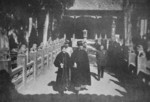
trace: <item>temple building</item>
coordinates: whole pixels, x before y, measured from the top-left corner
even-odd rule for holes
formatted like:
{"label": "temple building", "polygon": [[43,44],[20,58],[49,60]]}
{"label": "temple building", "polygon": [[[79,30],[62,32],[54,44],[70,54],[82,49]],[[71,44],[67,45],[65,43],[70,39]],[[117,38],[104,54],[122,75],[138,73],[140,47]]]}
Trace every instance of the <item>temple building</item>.
{"label": "temple building", "polygon": [[[106,34],[109,38],[111,37],[113,33],[118,34],[122,37],[124,36],[123,26],[124,20],[123,15],[124,17],[123,8],[123,1],[121,0],[113,1],[115,0],[85,0],[75,0],[75,3],[73,7],[66,11],[63,21],[62,20],[63,24],[62,28],[63,30],[62,32],[67,34],[68,36],[74,34],[77,38],[81,38],[83,37],[83,33],[82,35],[84,29],[87,29],[88,33],[88,38],[92,39],[93,37],[94,39],[95,35],[98,35],[98,38],[101,34],[103,38]],[[115,32],[112,32],[112,30],[115,26]]]}
{"label": "temple building", "polygon": [[67,35],[68,39],[70,39],[74,33],[77,39],[78,38],[83,38],[83,31],[85,28],[88,32],[88,38],[92,39],[93,38],[94,38],[96,34],[98,37],[107,35],[108,39],[115,35],[119,35],[121,39],[124,39],[128,44],[133,37],[137,37],[137,32],[141,36],[148,33],[149,31],[149,18],[148,20],[149,15],[148,10],[149,10],[148,3],[149,5],[148,0],[99,0],[75,0],[74,6],[70,8],[70,9],[66,11],[62,21],[61,24],[60,32]]}

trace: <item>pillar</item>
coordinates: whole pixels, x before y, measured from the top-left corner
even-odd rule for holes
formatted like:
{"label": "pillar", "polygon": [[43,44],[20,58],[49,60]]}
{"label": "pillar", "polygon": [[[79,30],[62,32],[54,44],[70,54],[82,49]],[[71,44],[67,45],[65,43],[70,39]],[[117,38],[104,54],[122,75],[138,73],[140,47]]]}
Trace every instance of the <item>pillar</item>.
{"label": "pillar", "polygon": [[115,19],[113,19],[112,26],[112,32],[111,33],[112,39],[114,39],[116,31],[116,28]]}
{"label": "pillar", "polygon": [[23,86],[26,86],[26,77],[27,71],[26,73],[27,62],[27,58],[25,54],[20,54],[19,56],[18,54],[17,61],[17,65],[19,66],[23,66],[23,74],[22,72],[23,80]]}
{"label": "pillar", "polygon": [[66,34],[64,34],[64,39],[66,39]]}
{"label": "pillar", "polygon": [[47,12],[45,20],[44,28],[43,33],[43,38],[44,48],[46,46],[47,40],[48,29],[49,23],[49,12]]}
{"label": "pillar", "polygon": [[95,36],[95,40],[99,38],[98,37],[96,33]]}

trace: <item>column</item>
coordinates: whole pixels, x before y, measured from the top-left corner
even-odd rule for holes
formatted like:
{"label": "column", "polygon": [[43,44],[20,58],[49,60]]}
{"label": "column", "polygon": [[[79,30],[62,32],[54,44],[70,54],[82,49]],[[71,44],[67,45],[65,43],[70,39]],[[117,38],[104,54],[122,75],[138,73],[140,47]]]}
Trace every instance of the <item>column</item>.
{"label": "column", "polygon": [[115,19],[113,17],[112,26],[112,35],[111,33],[112,39],[114,39],[116,31],[116,26]]}

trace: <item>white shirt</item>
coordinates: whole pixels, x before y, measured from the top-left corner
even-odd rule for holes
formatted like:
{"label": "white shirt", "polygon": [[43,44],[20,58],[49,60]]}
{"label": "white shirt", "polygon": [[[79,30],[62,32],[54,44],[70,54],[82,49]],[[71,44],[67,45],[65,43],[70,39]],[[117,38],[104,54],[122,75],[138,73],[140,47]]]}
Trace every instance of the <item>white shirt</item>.
{"label": "white shirt", "polygon": [[66,51],[69,55],[71,58],[71,56],[73,52],[73,51],[72,47],[68,47],[67,46]]}

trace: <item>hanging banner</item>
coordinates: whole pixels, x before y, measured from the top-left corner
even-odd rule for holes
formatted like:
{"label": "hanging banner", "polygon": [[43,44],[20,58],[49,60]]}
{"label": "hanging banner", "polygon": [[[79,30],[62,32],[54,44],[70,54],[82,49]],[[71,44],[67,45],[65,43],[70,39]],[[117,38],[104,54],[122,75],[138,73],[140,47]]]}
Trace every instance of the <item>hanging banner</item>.
{"label": "hanging banner", "polygon": [[144,28],[145,24],[143,23],[146,21],[142,20],[141,21],[141,26],[140,31],[141,39],[144,34]]}

